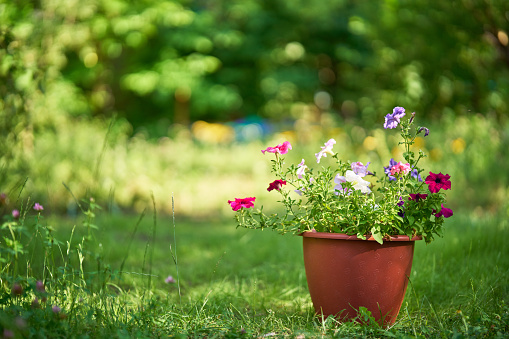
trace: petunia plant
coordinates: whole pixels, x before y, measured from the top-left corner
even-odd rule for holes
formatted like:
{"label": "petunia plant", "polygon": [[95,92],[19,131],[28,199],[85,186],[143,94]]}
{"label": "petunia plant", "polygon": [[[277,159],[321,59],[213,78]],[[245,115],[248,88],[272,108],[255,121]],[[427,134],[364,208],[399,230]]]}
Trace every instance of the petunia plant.
{"label": "petunia plant", "polygon": [[419,167],[419,161],[426,156],[421,149],[416,155],[411,148],[418,134],[424,133],[425,138],[429,133],[429,129],[421,126],[413,127],[415,112],[406,119],[404,107],[395,107],[392,113],[385,116],[384,128],[389,130],[400,127],[404,152],[401,159],[391,159],[380,176],[368,169],[370,163],[344,161],[332,150],[337,141],[333,139],[328,140],[315,155],[316,163],[320,163],[322,159],[330,155],[335,165],[316,170],[307,166],[304,159],[297,165],[291,165],[285,168],[284,156],[293,148],[288,141],[273,147],[262,150],[263,155],[274,154],[272,161],[272,172],[276,179],[268,185],[267,191],[277,191],[281,196],[284,213],[266,215],[263,211],[263,206],[254,210],[255,197],[227,201],[236,213],[237,226],[256,229],[272,228],[282,234],[289,233],[298,234],[308,231],[350,234],[365,239],[371,236],[380,243],[394,235],[420,236],[428,243],[432,241],[435,235],[441,235],[444,219],[453,216],[453,211],[445,206],[446,200],[445,191],[452,188],[449,174],[426,172]]}

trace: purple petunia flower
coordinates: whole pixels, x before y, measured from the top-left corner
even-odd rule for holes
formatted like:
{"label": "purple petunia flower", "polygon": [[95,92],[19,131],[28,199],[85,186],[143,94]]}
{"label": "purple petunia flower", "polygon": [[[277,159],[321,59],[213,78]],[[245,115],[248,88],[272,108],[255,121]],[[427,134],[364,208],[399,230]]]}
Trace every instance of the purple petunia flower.
{"label": "purple petunia flower", "polygon": [[417,169],[413,169],[411,172],[411,176],[415,179],[416,179],[420,182],[422,182],[423,181]]}
{"label": "purple petunia flower", "polygon": [[362,177],[366,176],[369,172],[368,170],[367,172],[367,168],[371,162],[369,162],[365,165],[364,166],[362,162],[355,162],[351,164],[351,168],[355,174],[356,174]]}
{"label": "purple petunia flower", "polygon": [[392,114],[395,118],[400,119],[404,116],[405,116],[405,109],[402,107],[395,107]]}
{"label": "purple petunia flower", "polygon": [[392,114],[387,114],[385,117],[384,128],[387,129],[391,129],[396,128],[399,123],[401,118],[406,115],[405,114],[405,109],[402,107],[395,107]]}

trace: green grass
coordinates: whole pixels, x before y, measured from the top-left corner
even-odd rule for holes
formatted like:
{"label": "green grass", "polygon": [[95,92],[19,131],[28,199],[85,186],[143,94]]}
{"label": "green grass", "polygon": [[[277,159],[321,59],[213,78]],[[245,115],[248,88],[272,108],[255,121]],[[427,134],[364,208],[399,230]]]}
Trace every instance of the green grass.
{"label": "green grass", "polygon": [[[208,337],[260,337],[265,335],[319,337],[323,335],[341,337],[503,337],[509,336],[509,255],[509,246],[503,236],[507,231],[507,222],[503,217],[477,216],[467,211],[455,211],[455,217],[448,220],[445,236],[428,245],[423,242],[417,242],[410,285],[397,322],[391,329],[383,329],[374,324],[339,323],[332,318],[322,319],[314,314],[307,288],[302,256],[301,238],[292,236],[281,236],[271,232],[235,229],[233,219],[186,220],[177,218],[175,230],[171,218],[161,217],[154,221],[149,211],[138,225],[139,215],[100,215],[94,222],[99,228],[93,232],[92,240],[87,240],[82,218],[74,219],[49,217],[40,223],[53,226],[52,234],[62,241],[61,250],[55,247],[57,255],[47,262],[45,279],[47,301],[38,309],[31,306],[34,295],[42,296],[35,288],[35,281],[42,278],[42,267],[37,266],[45,256],[42,243],[29,269],[20,262],[18,275],[8,275],[14,268],[3,263],[0,327],[20,337],[157,337],[161,336]],[[172,255],[175,251],[174,230],[179,267],[180,297],[177,284],[163,282],[168,275],[178,278]],[[25,288],[22,295],[15,298],[10,291],[15,280]],[[78,256],[80,243],[85,260],[80,271]],[[54,314],[51,307],[57,304],[63,311]],[[122,276],[118,271],[125,258]],[[69,235],[76,224],[72,240]],[[58,270],[66,264],[68,271]],[[68,240],[70,251],[66,254]]]}

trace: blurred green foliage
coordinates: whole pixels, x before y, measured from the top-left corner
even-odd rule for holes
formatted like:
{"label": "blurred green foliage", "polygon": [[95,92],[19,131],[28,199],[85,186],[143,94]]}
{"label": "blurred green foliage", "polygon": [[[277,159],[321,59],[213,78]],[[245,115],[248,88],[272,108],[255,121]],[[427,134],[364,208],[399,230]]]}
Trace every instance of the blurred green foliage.
{"label": "blurred green foliage", "polygon": [[509,88],[509,47],[508,40],[509,4],[502,0],[462,0],[433,3],[425,1],[395,1],[361,3],[343,0],[320,2],[271,0],[267,1],[244,0],[240,1],[157,0],[132,2],[124,0],[49,0],[37,2],[20,0],[2,2],[0,9],[1,27],[0,31],[2,98],[3,111],[20,109],[21,104],[5,95],[16,93],[25,101],[39,94],[57,102],[60,109],[70,116],[112,116],[115,112],[137,127],[181,122],[185,123],[199,119],[220,121],[256,114],[273,119],[296,117],[303,113],[295,103],[311,104],[316,112],[330,111],[343,118],[362,119],[365,124],[375,124],[392,106],[412,104],[431,119],[449,110],[462,115],[472,111],[502,116],[507,108]]}
{"label": "blurred green foliage", "polygon": [[[227,122],[255,115],[285,126],[292,133],[272,136],[267,142],[281,142],[283,138],[305,145],[312,141],[321,145],[324,134],[342,139],[349,155],[385,156],[384,145],[371,148],[370,142],[386,140],[364,128],[379,127],[384,115],[397,105],[413,110],[438,129],[433,153],[435,161],[448,161],[450,153],[470,168],[462,174],[462,184],[468,185],[470,179],[486,181],[481,169],[505,161],[508,136],[506,120],[509,98],[509,2],[501,0],[461,0],[441,2],[395,0],[380,2],[360,2],[341,0],[323,2],[268,0],[166,0],[129,1],[125,0],[0,0],[0,183],[3,191],[14,191],[29,177],[34,194],[49,195],[56,205],[65,207],[68,197],[60,182],[67,182],[79,195],[101,191],[116,195],[119,204],[132,207],[147,199],[147,192],[156,187],[167,202],[169,190],[179,191],[184,212],[226,209],[213,203],[192,206],[194,198],[208,190],[229,194],[222,186],[239,187],[231,175],[241,169],[245,175],[239,181],[258,179],[265,167],[258,161],[238,165],[240,152],[231,126],[203,122]],[[482,206],[506,199],[506,178],[501,174],[492,184],[497,193],[483,198]],[[218,176],[207,179],[215,185],[206,189],[195,183],[209,171]],[[261,144],[254,142],[245,150],[247,162]],[[214,147],[207,142],[229,146]],[[460,168],[456,161],[450,168]]]}

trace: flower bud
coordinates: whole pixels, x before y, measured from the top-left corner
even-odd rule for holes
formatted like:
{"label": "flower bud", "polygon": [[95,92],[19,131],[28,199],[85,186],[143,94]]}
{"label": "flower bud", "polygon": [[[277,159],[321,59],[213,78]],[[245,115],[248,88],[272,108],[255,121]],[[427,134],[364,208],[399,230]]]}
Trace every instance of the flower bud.
{"label": "flower bud", "polygon": [[410,125],[413,121],[415,117],[415,113],[416,114],[414,111],[411,115],[411,117],[409,121],[409,123]]}
{"label": "flower bud", "polygon": [[425,137],[429,135],[429,129],[425,127],[420,127],[417,132],[417,134],[421,133],[424,129],[424,134],[425,132],[424,137]]}

